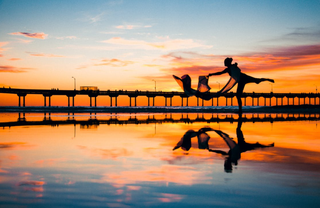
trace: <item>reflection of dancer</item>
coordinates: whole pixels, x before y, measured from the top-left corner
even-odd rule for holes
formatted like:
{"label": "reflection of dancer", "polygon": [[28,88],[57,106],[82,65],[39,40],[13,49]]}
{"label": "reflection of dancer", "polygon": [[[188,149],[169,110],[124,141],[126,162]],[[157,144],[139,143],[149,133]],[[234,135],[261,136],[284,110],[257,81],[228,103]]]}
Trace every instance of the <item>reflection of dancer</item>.
{"label": "reflection of dancer", "polygon": [[209,131],[213,131],[213,129],[209,128],[202,128],[197,132],[193,130],[188,130],[177,144],[173,149],[174,150],[180,148],[186,151],[188,151],[191,147],[191,138],[196,137],[197,135],[198,141],[198,148],[201,149],[209,149],[208,142],[210,138],[210,136],[205,132]]}
{"label": "reflection of dancer", "polygon": [[207,76],[209,77],[215,75],[220,75],[226,73],[230,74],[230,79],[228,82],[218,93],[225,93],[232,89],[237,82],[238,84],[236,95],[238,102],[239,110],[241,113],[242,109],[242,102],[241,98],[245,85],[249,83],[254,83],[258,84],[263,81],[268,81],[274,83],[274,79],[260,78],[255,78],[245,74],[241,72],[242,71],[238,68],[237,63],[233,64],[232,63],[233,58],[226,58],[224,61],[225,66],[227,66],[227,68],[220,72],[212,73]]}
{"label": "reflection of dancer", "polygon": [[[257,142],[255,143],[248,143],[246,142],[241,129],[242,123],[242,114],[239,114],[239,117],[237,129],[236,131],[237,133],[238,144],[227,134],[219,130],[215,130],[211,128],[202,128],[198,131],[188,130],[177,144],[173,149],[174,150],[180,148],[185,151],[189,151],[191,147],[191,139],[197,136],[198,140],[198,149],[206,149],[210,151],[210,152],[214,152],[226,156],[224,167],[226,172],[232,172],[232,164],[237,165],[238,161],[241,157],[241,153],[259,148],[272,147],[274,146],[274,143],[267,145],[263,145]],[[207,133],[209,131],[214,131],[225,141],[229,148],[229,151],[227,152],[220,150],[210,149],[208,144],[210,137]]]}
{"label": "reflection of dancer", "polygon": [[272,147],[274,146],[274,143],[267,145],[263,145],[257,142],[255,143],[248,143],[246,142],[241,129],[242,125],[242,114],[240,113],[237,127],[236,131],[237,135],[238,143],[237,143],[227,134],[221,131],[216,131],[225,141],[229,147],[230,149],[228,153],[220,150],[215,150],[209,149],[209,151],[219,153],[223,155],[227,155],[224,166],[226,172],[232,172],[232,164],[233,162],[236,166],[238,162],[238,161],[241,157],[241,153],[259,148]]}

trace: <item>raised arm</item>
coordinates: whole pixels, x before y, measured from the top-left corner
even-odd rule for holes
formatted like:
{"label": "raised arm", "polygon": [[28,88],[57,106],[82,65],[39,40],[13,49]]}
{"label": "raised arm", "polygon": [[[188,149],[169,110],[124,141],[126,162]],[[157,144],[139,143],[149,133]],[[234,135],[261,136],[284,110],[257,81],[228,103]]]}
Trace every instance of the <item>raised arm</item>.
{"label": "raised arm", "polygon": [[208,76],[209,78],[209,76],[220,75],[228,72],[228,68],[224,69],[223,71],[214,73],[209,73]]}

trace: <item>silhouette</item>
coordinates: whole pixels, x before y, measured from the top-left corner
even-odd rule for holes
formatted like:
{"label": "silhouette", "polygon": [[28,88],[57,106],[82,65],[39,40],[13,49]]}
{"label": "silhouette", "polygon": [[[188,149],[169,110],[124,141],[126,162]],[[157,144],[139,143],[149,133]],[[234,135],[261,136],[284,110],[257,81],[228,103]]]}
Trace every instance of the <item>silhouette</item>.
{"label": "silhouette", "polygon": [[[174,75],[173,76],[174,78],[180,86],[184,91],[186,95],[190,96],[194,96],[201,97],[207,92],[211,89],[208,85],[208,76],[199,76],[198,89],[196,90],[192,88],[191,87],[191,79],[189,75],[184,75],[180,78]],[[208,95],[203,98],[204,99],[209,100],[213,97],[211,97]]]}
{"label": "silhouette", "polygon": [[245,85],[249,83],[254,83],[259,84],[260,82],[267,81],[274,83],[274,79],[262,78],[255,78],[244,73],[242,73],[237,63],[233,64],[232,63],[233,59],[231,58],[226,58],[224,61],[224,65],[228,67],[227,68],[220,72],[212,73],[207,76],[209,77],[215,75],[220,75],[226,73],[230,74],[230,78],[226,85],[217,93],[225,93],[232,89],[235,85],[235,84],[239,83],[238,84],[236,95],[238,101],[239,111],[240,112],[242,112],[242,103],[241,96],[243,92]]}
{"label": "silhouette", "polygon": [[238,143],[237,143],[227,134],[221,131],[216,131],[225,141],[229,147],[231,149],[227,152],[224,152],[220,150],[215,150],[209,149],[210,152],[215,152],[227,156],[225,162],[224,167],[226,172],[232,172],[232,164],[237,165],[238,161],[241,157],[241,153],[259,148],[272,147],[274,146],[274,143],[267,145],[260,144],[259,142],[253,143],[247,143],[245,140],[243,133],[241,129],[242,125],[242,115],[240,112],[239,115],[238,123],[236,131]]}
{"label": "silhouette", "polygon": [[180,78],[174,75],[173,76],[174,78],[182,88],[187,95],[190,96],[194,95],[201,98],[205,100],[209,100],[216,95],[209,94],[210,87],[208,85],[208,79],[210,76],[219,75],[226,73],[230,74],[230,78],[226,85],[219,91],[216,93],[219,94],[226,93],[232,89],[237,83],[238,85],[236,95],[238,103],[239,108],[239,112],[242,112],[242,102],[241,98],[245,85],[249,83],[254,83],[259,84],[260,82],[267,81],[274,83],[274,79],[262,78],[255,78],[246,74],[242,73],[237,63],[232,64],[233,58],[226,58],[224,61],[224,65],[228,67],[223,70],[222,72],[211,73],[206,76],[200,76],[199,79],[198,89],[196,90],[191,88],[191,79],[189,75],[185,75]]}
{"label": "silhouette", "polygon": [[[235,142],[227,133],[217,130],[210,128],[202,128],[198,131],[188,130],[177,144],[173,149],[174,150],[180,148],[188,152],[191,147],[191,138],[198,136],[198,149],[207,149],[208,151],[217,153],[226,156],[224,166],[225,172],[232,172],[232,164],[237,165],[241,157],[241,153],[259,148],[272,147],[274,146],[274,143],[267,145],[260,144],[259,142],[253,143],[248,143],[246,142],[241,129],[242,125],[242,115],[240,112],[236,131],[238,143]],[[211,149],[209,148],[208,141],[210,140],[210,136],[206,133],[209,131],[214,131],[225,141],[229,148],[229,151],[227,152],[221,150]]]}
{"label": "silhouette", "polygon": [[188,151],[191,147],[191,138],[196,137],[197,135],[198,141],[198,148],[201,149],[209,149],[208,140],[209,142],[210,137],[206,132],[210,131],[214,131],[214,129],[208,128],[201,128],[199,131],[189,130],[185,133],[181,139],[173,149],[174,150],[180,148],[186,151]]}

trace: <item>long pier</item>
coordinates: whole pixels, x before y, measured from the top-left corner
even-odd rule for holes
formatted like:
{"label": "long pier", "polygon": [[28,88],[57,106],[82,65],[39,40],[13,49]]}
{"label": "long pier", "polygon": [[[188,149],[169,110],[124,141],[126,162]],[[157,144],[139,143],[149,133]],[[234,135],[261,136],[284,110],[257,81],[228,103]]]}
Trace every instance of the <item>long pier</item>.
{"label": "long pier", "polygon": [[[44,96],[44,106],[51,106],[51,97],[57,95],[65,95],[68,99],[68,107],[72,106],[74,107],[75,96],[80,95],[87,95],[90,100],[90,107],[97,106],[97,96],[106,96],[110,97],[110,106],[113,106],[113,99],[114,101],[114,106],[118,105],[118,97],[122,95],[129,97],[129,106],[137,106],[137,97],[144,96],[148,98],[148,106],[155,106],[155,97],[165,97],[165,106],[172,106],[172,98],[178,95],[181,99],[181,106],[184,106],[184,99],[186,99],[185,106],[189,106],[188,101],[189,97],[183,92],[174,91],[170,92],[156,91],[142,91],[138,90],[134,91],[120,90],[78,90],[38,89],[29,89],[7,88],[0,88],[0,93],[15,94],[18,96],[18,107],[25,107],[26,96],[30,94],[36,94]],[[259,98],[264,98],[264,106],[271,106],[271,101],[273,97],[275,100],[276,106],[280,105],[284,105],[284,99],[287,99],[287,104],[291,99],[294,105],[296,99],[298,105],[311,104],[311,99],[315,105],[320,103],[320,93],[272,93],[274,92],[266,93],[257,93],[253,92],[251,93],[242,93],[243,105],[245,106],[249,105],[254,106],[256,101],[256,106],[259,106]],[[212,105],[214,105],[214,99],[216,99],[216,106],[219,106],[219,98],[224,97],[226,100],[226,105],[233,105],[233,98],[237,95],[232,92],[223,94],[209,93],[213,96],[212,101]],[[252,98],[251,103],[247,102],[247,98]],[[199,98],[197,98],[197,106],[199,106]],[[134,104],[131,103],[133,98]],[[202,101],[202,107],[203,105],[203,99]]]}

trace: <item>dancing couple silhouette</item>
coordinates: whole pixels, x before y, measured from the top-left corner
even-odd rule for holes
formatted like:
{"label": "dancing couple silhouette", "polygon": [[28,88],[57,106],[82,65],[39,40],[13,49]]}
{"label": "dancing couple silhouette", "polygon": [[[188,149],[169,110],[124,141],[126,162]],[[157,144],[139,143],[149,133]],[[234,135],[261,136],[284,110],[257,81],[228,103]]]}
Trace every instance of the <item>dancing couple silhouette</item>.
{"label": "dancing couple silhouette", "polygon": [[[174,78],[182,88],[187,96],[196,96],[202,98],[200,99],[209,100],[216,96],[221,94],[226,93],[232,89],[238,83],[236,94],[237,99],[239,108],[239,112],[242,112],[242,101],[241,99],[245,85],[249,83],[254,83],[258,84],[261,82],[266,81],[274,83],[274,79],[264,78],[257,78],[253,77],[241,72],[240,68],[239,68],[237,63],[232,64],[233,58],[227,58],[224,60],[224,64],[227,68],[222,71],[208,74],[207,76],[199,76],[199,81],[197,90],[191,88],[191,79],[189,75],[184,75],[180,78],[174,75],[173,76]],[[230,76],[230,78],[226,85],[219,91],[215,94],[208,93],[211,89],[208,84],[208,80],[210,76],[220,75],[225,73],[228,73]]]}

